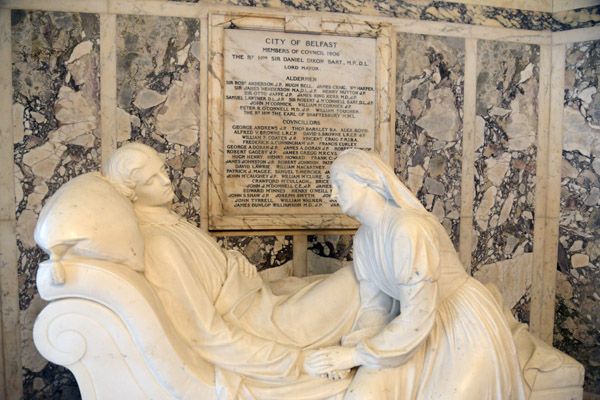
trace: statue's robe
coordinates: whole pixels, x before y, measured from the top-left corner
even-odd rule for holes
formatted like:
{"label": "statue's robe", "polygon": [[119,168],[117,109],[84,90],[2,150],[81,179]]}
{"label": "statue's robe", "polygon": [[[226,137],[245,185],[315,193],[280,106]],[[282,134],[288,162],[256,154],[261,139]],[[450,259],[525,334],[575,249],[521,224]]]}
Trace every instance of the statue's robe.
{"label": "statue's robe", "polygon": [[292,277],[270,284],[259,276],[247,277],[242,273],[240,264],[249,262],[238,253],[223,251],[209,235],[164,208],[151,211],[137,212],[145,245],[145,276],[154,288],[172,323],[192,351],[215,367],[216,383],[220,398],[235,399],[325,399],[343,393],[350,379],[332,382],[322,378],[302,374],[301,350],[339,344],[342,336],[350,331],[359,305],[358,286],[351,269],[343,269],[326,278],[310,281]]}
{"label": "statue's robe", "polygon": [[487,289],[479,282],[467,275],[445,230],[431,214],[410,210],[403,210],[388,201],[376,227],[372,229],[363,224],[356,233],[354,241],[355,270],[360,287],[361,306],[352,332],[344,338],[343,345],[357,346],[358,357],[362,365],[348,390],[345,398],[389,400],[400,399],[478,399],[524,399],[522,379],[513,338],[497,303]]}

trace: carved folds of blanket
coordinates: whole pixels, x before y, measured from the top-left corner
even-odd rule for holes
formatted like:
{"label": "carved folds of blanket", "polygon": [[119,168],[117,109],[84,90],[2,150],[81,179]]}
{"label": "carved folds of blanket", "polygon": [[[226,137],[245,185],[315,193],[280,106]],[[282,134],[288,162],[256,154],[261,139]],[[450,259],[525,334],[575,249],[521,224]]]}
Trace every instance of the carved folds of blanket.
{"label": "carved folds of blanket", "polygon": [[[67,367],[74,373],[84,399],[107,398],[152,398],[211,399],[221,398],[215,380],[224,379],[211,365],[193,354],[170,324],[167,313],[141,272],[144,268],[144,245],[131,202],[121,195],[96,172],[78,177],[65,185],[47,202],[41,213],[35,233],[36,241],[51,258],[40,264],[37,276],[37,287],[42,298],[51,302],[38,317],[34,329],[34,339],[39,352],[50,361]],[[526,326],[517,322],[505,306],[507,318],[513,331],[530,399],[562,399],[581,398],[584,371],[582,366],[574,360],[530,335]],[[496,289],[493,294],[502,301]]]}

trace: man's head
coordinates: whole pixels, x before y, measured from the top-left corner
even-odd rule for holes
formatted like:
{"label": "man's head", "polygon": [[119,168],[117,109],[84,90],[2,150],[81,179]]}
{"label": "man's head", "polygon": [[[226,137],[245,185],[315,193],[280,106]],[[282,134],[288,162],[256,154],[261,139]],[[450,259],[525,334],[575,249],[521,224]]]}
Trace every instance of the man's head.
{"label": "man's head", "polygon": [[141,143],[130,143],[120,148],[114,152],[105,164],[103,172],[106,178],[113,183],[118,190],[135,204],[154,206],[168,204],[174,196],[170,180],[166,172],[163,161],[155,150],[148,146]]}

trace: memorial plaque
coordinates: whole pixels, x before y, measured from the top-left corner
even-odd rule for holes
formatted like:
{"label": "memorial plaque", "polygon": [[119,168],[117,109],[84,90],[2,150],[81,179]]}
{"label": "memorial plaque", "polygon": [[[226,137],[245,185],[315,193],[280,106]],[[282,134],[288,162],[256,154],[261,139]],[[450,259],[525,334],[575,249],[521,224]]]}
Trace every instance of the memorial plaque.
{"label": "memorial plaque", "polygon": [[279,32],[225,29],[223,47],[224,78],[223,133],[223,199],[224,211],[230,214],[312,214],[339,213],[336,202],[330,199],[329,167],[339,152],[348,148],[374,149],[376,132],[376,39],[327,35],[295,34]]}

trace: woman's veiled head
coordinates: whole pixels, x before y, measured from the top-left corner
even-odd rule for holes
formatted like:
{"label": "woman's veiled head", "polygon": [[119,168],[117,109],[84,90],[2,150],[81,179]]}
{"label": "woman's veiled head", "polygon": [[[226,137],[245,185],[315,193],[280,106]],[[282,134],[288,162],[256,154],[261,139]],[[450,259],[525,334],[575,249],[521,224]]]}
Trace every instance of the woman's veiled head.
{"label": "woman's veiled head", "polygon": [[352,149],[348,149],[339,154],[330,167],[330,175],[332,179],[337,174],[344,174],[360,184],[368,186],[374,189],[379,194],[384,197],[386,197],[380,177],[377,174],[369,164],[367,156],[379,157],[374,153]]}
{"label": "woman's veiled head", "polygon": [[420,202],[400,180],[396,176],[392,168],[377,154],[371,151],[367,151],[356,149],[348,149],[340,153],[330,168],[330,176],[333,178],[337,174],[344,174],[361,184],[370,187],[381,196],[387,200],[391,201],[401,208],[416,210],[422,212],[426,212]]}

